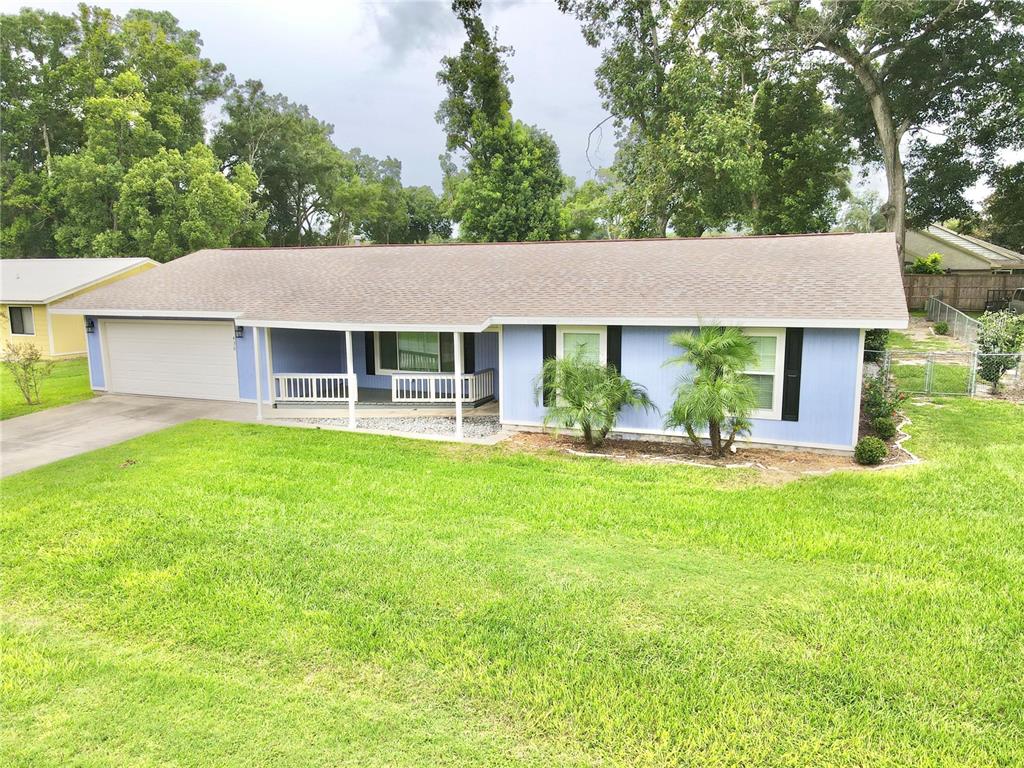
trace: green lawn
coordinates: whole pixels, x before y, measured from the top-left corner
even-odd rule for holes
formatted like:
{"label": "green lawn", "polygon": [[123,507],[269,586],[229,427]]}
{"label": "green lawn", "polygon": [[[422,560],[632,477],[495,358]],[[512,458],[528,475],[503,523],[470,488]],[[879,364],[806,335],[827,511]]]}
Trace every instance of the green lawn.
{"label": "green lawn", "polygon": [[0,365],[0,420],[23,415],[48,408],[64,405],[93,397],[88,376],[87,359],[81,358],[56,362],[51,375],[42,385],[39,403],[30,405],[25,402],[24,398],[7,369]]}
{"label": "green lawn", "polygon": [[[968,389],[970,374],[969,366],[950,363],[933,363],[932,379],[929,393],[944,394],[966,394]],[[909,393],[921,393],[925,391],[926,366],[911,364],[894,364],[891,370],[893,380],[898,388]]]}
{"label": "green lawn", "polygon": [[4,480],[0,533],[0,764],[7,766],[495,766],[1011,766],[1024,761],[1024,410],[1006,403],[950,399],[938,407],[912,407],[911,447],[928,460],[921,466],[878,472],[847,472],[780,485],[759,482],[753,471],[610,463],[603,459],[521,455],[507,450],[278,427],[195,422]]}
{"label": "green lawn", "polygon": [[898,331],[890,331],[888,346],[892,351],[943,351],[964,348],[953,337],[937,335],[922,339],[912,338],[909,334]]}

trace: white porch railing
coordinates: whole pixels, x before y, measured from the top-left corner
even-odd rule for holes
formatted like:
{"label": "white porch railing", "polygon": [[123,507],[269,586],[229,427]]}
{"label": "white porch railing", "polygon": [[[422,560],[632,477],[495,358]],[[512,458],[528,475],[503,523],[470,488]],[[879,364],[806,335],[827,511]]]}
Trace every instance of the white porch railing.
{"label": "white porch railing", "polygon": [[[392,402],[454,402],[456,389],[454,373],[405,373],[392,375]],[[474,402],[492,397],[494,393],[494,369],[485,369],[475,373],[462,375],[462,398],[464,402]]]}
{"label": "white porch railing", "polygon": [[[351,390],[349,374],[339,373],[278,373],[273,375],[274,399],[278,402],[348,402]],[[359,394],[356,387],[356,400]]]}

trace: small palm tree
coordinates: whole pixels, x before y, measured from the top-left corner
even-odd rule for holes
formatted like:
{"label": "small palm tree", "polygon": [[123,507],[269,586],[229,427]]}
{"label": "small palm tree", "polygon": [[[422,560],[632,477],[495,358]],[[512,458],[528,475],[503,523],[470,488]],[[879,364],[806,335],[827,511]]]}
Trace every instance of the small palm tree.
{"label": "small palm tree", "polygon": [[572,429],[580,429],[587,444],[592,447],[599,447],[615,424],[620,410],[626,406],[636,406],[648,410],[655,407],[644,388],[621,375],[614,366],[608,366],[586,360],[579,354],[559,359],[550,358],[544,362],[542,372],[534,382],[538,401],[543,397],[549,401],[544,419],[544,425]]}
{"label": "small palm tree", "polygon": [[[743,373],[757,358],[752,342],[738,329],[706,326],[695,332],[677,332],[670,337],[670,342],[682,350],[682,354],[669,359],[666,363],[692,366],[693,370],[682,377],[676,389],[676,399],[665,420],[666,428],[684,428],[690,439],[698,449],[703,450],[703,445],[695,430],[707,428],[710,444],[710,452],[713,457],[721,457],[731,448],[737,436],[748,434],[751,426],[749,418],[756,405],[756,396],[750,377]],[[723,431],[728,434],[723,444]]]}

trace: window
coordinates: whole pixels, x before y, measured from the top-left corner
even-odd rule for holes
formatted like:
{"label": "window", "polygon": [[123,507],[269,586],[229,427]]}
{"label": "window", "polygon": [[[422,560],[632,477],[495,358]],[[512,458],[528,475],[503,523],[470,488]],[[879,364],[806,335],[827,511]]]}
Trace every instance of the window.
{"label": "window", "polygon": [[12,335],[34,335],[34,328],[32,308],[27,306],[9,307],[9,315]]}
{"label": "window", "polygon": [[557,330],[556,345],[556,354],[559,359],[579,354],[585,360],[605,365],[607,358],[607,337],[606,328],[602,326],[559,326]]}
{"label": "window", "polygon": [[756,409],[751,416],[757,418],[780,419],[782,394],[785,333],[785,329],[745,329],[744,333],[752,342],[756,355],[756,361],[745,372],[751,379],[754,387],[756,399]]}
{"label": "window", "polygon": [[381,372],[420,372],[433,373],[454,371],[454,335],[450,333],[426,332],[382,332],[376,334]]}

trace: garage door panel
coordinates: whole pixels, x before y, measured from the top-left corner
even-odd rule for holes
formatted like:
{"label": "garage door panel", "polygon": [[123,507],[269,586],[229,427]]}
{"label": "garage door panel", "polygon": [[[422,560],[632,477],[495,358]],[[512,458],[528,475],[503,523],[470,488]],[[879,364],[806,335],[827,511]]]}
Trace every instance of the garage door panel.
{"label": "garage door panel", "polygon": [[233,324],[220,322],[126,321],[105,321],[104,334],[110,371],[109,390],[115,392],[227,400],[238,400],[237,373]]}

